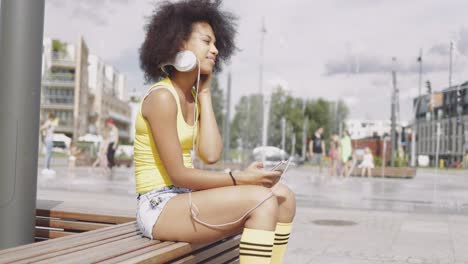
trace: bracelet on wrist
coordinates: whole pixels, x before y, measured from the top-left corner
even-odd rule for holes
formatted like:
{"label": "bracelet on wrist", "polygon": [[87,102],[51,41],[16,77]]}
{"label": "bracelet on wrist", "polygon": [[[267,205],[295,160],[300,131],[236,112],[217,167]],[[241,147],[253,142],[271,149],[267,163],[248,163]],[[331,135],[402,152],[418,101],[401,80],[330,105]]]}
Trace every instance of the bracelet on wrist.
{"label": "bracelet on wrist", "polygon": [[237,183],[234,177],[235,176],[233,176],[231,171],[228,172],[232,180],[234,185],[237,185]]}

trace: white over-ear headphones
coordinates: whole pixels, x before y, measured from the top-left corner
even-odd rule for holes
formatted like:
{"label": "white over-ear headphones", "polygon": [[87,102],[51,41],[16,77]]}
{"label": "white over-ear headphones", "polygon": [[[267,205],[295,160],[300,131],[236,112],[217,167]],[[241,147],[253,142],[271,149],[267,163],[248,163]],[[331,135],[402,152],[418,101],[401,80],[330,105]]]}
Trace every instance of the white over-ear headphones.
{"label": "white over-ear headphones", "polygon": [[178,52],[175,57],[174,61],[167,63],[162,65],[161,68],[167,75],[168,73],[165,68],[166,66],[170,65],[174,67],[176,69],[181,72],[188,72],[194,70],[197,65],[198,60],[197,60],[196,56],[192,51],[188,50],[185,50]]}

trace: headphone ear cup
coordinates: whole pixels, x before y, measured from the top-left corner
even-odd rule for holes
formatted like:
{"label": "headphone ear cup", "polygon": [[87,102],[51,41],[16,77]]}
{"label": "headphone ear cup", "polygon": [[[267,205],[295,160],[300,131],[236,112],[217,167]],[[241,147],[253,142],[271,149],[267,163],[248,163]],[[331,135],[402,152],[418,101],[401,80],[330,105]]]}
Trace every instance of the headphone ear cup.
{"label": "headphone ear cup", "polygon": [[186,50],[177,53],[173,64],[172,64],[178,71],[183,72],[187,72],[193,70],[197,65],[197,59],[195,55],[192,51]]}

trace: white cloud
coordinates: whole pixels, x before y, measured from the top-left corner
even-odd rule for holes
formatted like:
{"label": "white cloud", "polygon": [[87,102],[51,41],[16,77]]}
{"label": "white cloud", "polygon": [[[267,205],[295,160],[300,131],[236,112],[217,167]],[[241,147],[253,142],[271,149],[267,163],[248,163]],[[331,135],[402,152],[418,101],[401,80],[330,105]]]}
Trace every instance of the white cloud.
{"label": "white cloud", "polygon": [[[323,97],[330,99],[347,98],[352,103],[351,116],[356,118],[363,117],[379,119],[388,119],[390,115],[391,75],[389,71],[392,57],[397,57],[400,65],[398,76],[401,99],[400,103],[402,119],[410,119],[411,99],[418,84],[418,66],[416,60],[420,48],[424,47],[424,81],[430,79],[435,90],[448,86],[448,58],[443,51],[448,39],[457,39],[457,49],[461,55],[468,52],[468,32],[465,12],[468,8],[468,2],[461,0],[438,1],[434,0],[397,1],[381,0],[332,1],[282,0],[231,1],[225,0],[224,7],[239,16],[239,23],[237,43],[241,51],[236,54],[231,63],[233,108],[240,96],[259,91],[260,35],[261,17],[265,17],[267,30],[264,47],[264,69],[263,78],[265,85],[270,80],[284,80],[295,95],[312,98]],[[154,1],[97,1],[47,0],[45,31],[47,36],[75,43],[79,33],[83,35],[91,51],[117,67],[128,76],[129,87],[144,91],[143,76],[138,65],[138,49],[143,40],[145,17],[152,14]],[[454,82],[467,80],[468,59],[457,57],[454,62]],[[354,65],[354,71],[361,74],[325,75],[329,63],[332,71],[346,71],[349,64]],[[226,87],[227,80],[225,72],[220,75],[220,87]]]}

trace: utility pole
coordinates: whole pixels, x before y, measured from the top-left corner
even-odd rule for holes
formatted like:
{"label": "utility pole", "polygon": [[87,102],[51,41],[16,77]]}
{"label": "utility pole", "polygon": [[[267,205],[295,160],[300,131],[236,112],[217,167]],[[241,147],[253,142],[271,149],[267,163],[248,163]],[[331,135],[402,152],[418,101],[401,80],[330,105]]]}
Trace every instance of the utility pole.
{"label": "utility pole", "polygon": [[451,40],[450,44],[449,55],[449,89],[452,85],[452,71],[453,55],[453,43]]}
{"label": "utility pole", "polygon": [[[262,138],[260,143],[261,143],[263,147],[266,147],[267,141],[267,133],[268,121],[265,119],[268,118],[268,111],[267,109],[268,101],[263,93],[263,46],[265,39],[266,30],[265,23],[265,19],[266,18],[262,17],[262,24],[260,30],[260,56],[259,79],[259,88],[258,86],[260,97],[260,104],[263,106],[262,111],[259,112],[260,118],[259,120],[261,120],[263,125],[262,124],[261,132]],[[262,161],[264,164],[266,159],[265,154],[265,150],[262,150]]]}
{"label": "utility pole", "polygon": [[250,134],[251,114],[251,105],[250,101],[252,97],[250,95],[246,97],[247,99],[247,118],[246,122],[247,124],[246,133],[246,137],[244,141],[244,145],[249,149],[251,148]]}
{"label": "utility pole", "polygon": [[[266,32],[265,21],[264,17],[262,17],[260,32],[260,52],[259,73],[259,99],[258,106],[263,106],[263,110],[258,112],[259,119],[260,123],[263,123],[263,119],[265,110],[264,108],[266,103],[265,102],[263,91],[263,66],[264,44],[264,40]],[[263,146],[263,142],[266,141],[263,137],[264,134],[262,130],[264,126],[263,125],[261,129],[260,127],[260,135],[262,135],[261,142],[260,142]],[[264,160],[264,157],[261,159]]]}
{"label": "utility pole", "polygon": [[227,95],[226,93],[226,114],[224,119],[225,133],[224,138],[225,136],[225,142],[224,149],[225,153],[224,158],[225,160],[229,160],[230,146],[230,110],[231,90],[232,79],[231,76],[231,71],[229,71],[228,74]]}
{"label": "utility pole", "polygon": [[294,129],[292,131],[292,140],[291,145],[292,143],[291,150],[291,156],[294,156],[295,154],[296,139],[296,135]]}
{"label": "utility pole", "polygon": [[340,137],[341,137],[341,135],[339,129],[339,124],[338,111],[339,107],[338,106],[338,101],[339,103],[338,98],[335,102],[335,127],[334,131],[336,134],[337,132]]}
{"label": "utility pole", "polygon": [[37,180],[38,144],[41,80],[43,34],[44,16],[44,0],[5,0],[1,1],[0,60],[0,119],[2,123],[0,127],[0,145],[4,151],[0,152],[0,167],[1,171],[0,182],[0,250],[11,247],[34,242]]}
{"label": "utility pole", "polygon": [[259,74],[259,94],[262,95],[263,95],[263,63],[264,43],[264,38],[266,33],[265,20],[263,16],[262,18],[262,23],[260,31],[260,55]]}
{"label": "utility pole", "polygon": [[302,152],[302,159],[305,160],[307,143],[306,141],[307,139],[306,134],[307,136],[308,119],[309,118],[305,116],[306,103],[306,99],[303,99],[303,104],[302,109],[304,121],[303,119],[303,128],[302,145],[303,143]]}
{"label": "utility pole", "polygon": [[419,56],[417,60],[419,65],[419,70],[418,91],[418,96],[414,108],[413,106],[414,112],[413,110],[414,118],[413,129],[411,147],[411,166],[414,167],[416,166],[416,159],[418,151],[417,150],[417,140],[418,122],[417,115],[421,98],[422,80],[422,49],[420,49]]}
{"label": "utility pole", "polygon": [[394,56],[392,59],[393,66],[392,73],[392,82],[393,86],[391,108],[391,161],[391,167],[394,167],[394,160],[396,141],[396,102],[397,90],[396,69],[396,59]]}
{"label": "utility pole", "polygon": [[285,150],[286,152],[285,146],[285,142],[286,126],[286,121],[285,117],[282,117],[281,120],[281,132],[282,130],[281,137],[281,146],[282,150]]}
{"label": "utility pole", "polygon": [[[462,116],[464,101],[465,94],[464,93],[460,86],[462,85],[460,83],[458,86],[457,84],[456,97],[456,107],[457,111],[456,124],[456,137],[455,141],[458,141],[458,138],[460,138],[460,146],[462,147],[461,156],[461,160],[463,160],[465,149],[464,151],[465,145],[464,138],[465,140],[464,131],[464,122]],[[461,127],[461,132],[460,130]]]}
{"label": "utility pole", "polygon": [[[452,121],[453,113],[450,113],[449,116],[449,146],[448,150],[450,151],[450,155],[454,155],[455,149],[455,147],[452,148],[452,147],[456,141],[456,129],[453,131]],[[449,54],[449,90],[452,86],[452,81],[453,61],[453,41],[450,41]],[[449,157],[450,161],[452,161],[452,157]],[[455,127],[457,128],[458,126]]]}

